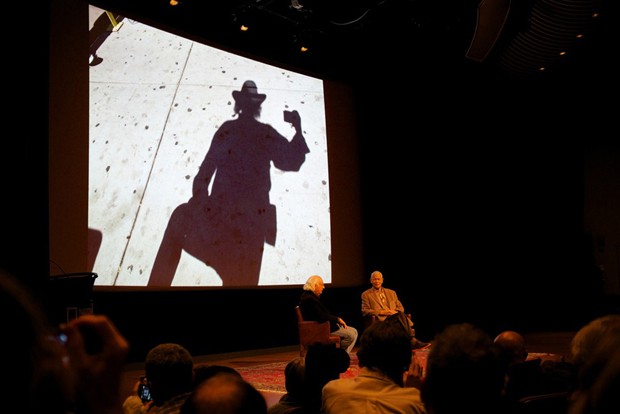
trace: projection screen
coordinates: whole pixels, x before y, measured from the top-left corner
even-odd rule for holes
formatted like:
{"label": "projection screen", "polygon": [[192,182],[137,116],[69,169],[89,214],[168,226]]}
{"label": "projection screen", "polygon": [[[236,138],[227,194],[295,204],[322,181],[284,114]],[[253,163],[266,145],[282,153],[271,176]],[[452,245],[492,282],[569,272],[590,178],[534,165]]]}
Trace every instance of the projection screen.
{"label": "projection screen", "polygon": [[[89,156],[89,260],[98,276],[96,286],[208,287],[213,286],[271,286],[303,284],[309,275],[320,274],[328,284],[331,280],[330,192],[323,80],[248,59],[126,18],[119,30],[110,33],[99,43],[90,65]],[[250,119],[234,110],[246,81],[252,81],[257,88],[243,91],[255,94],[251,98],[263,98],[259,117]],[[301,122],[300,135],[284,117],[288,111],[297,113]]]}

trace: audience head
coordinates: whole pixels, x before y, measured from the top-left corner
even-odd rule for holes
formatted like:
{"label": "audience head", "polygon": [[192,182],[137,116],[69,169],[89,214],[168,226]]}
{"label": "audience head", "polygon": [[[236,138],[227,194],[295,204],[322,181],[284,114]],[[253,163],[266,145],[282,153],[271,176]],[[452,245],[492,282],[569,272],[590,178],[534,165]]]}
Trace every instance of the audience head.
{"label": "audience head", "polygon": [[219,365],[201,365],[194,368],[194,385],[197,386],[203,381],[219,373],[229,373],[241,377],[241,374],[233,368],[225,366]]}
{"label": "audience head", "polygon": [[615,333],[620,332],[620,315],[608,315],[595,319],[579,330],[571,342],[571,350],[574,364],[578,368],[582,367],[591,357],[597,344],[601,342],[603,338]]}
{"label": "audience head", "polygon": [[325,384],[331,380],[338,379],[340,374],[344,372],[349,368],[350,362],[350,356],[344,349],[336,347],[334,344],[325,344],[317,343],[309,346],[305,359],[305,364],[306,382],[309,394],[314,394],[318,391],[319,394]]}
{"label": "audience head", "polygon": [[615,414],[620,412],[620,375],[620,331],[612,329],[607,331],[605,335],[599,338],[599,342],[589,349],[587,359],[581,361],[577,388],[571,397],[571,402],[569,414]]}
{"label": "audience head", "polygon": [[504,331],[497,336],[494,341],[505,354],[509,365],[511,366],[525,361],[528,355],[525,344],[525,340],[519,333],[512,331]]}
{"label": "audience head", "polygon": [[239,376],[228,372],[220,372],[211,377],[199,384],[180,412],[184,414],[265,414],[267,410],[266,402],[262,395],[253,387]]}
{"label": "audience head", "polygon": [[426,377],[423,384],[422,397],[429,413],[434,414],[439,414],[462,411],[462,407],[471,407],[478,412],[487,413],[493,411],[499,403],[504,385],[505,373],[505,363],[499,348],[486,333],[470,324],[458,324],[449,326],[436,336],[428,356],[426,371]]}
{"label": "audience head", "polygon": [[294,397],[300,398],[304,395],[306,370],[305,367],[305,359],[302,357],[297,357],[287,364],[284,371],[285,377],[285,387],[288,394]]}
{"label": "audience head", "polygon": [[319,276],[315,275],[313,276],[312,276],[308,279],[303,287],[304,290],[314,292],[317,296],[321,296],[320,295],[324,289],[324,284],[323,279]]}
{"label": "audience head", "polygon": [[360,348],[358,352],[359,366],[377,370],[385,374],[399,385],[403,386],[403,373],[408,370],[412,359],[412,353],[411,338],[405,330],[391,324],[383,323],[376,323],[369,326],[362,335],[360,341]]}
{"label": "audience head", "polygon": [[177,344],[170,343],[166,343],[157,346],[148,352],[145,364],[145,371],[153,399],[156,405],[161,405],[166,401],[181,394],[186,393],[191,391],[193,387],[193,361],[189,352],[183,347]]}

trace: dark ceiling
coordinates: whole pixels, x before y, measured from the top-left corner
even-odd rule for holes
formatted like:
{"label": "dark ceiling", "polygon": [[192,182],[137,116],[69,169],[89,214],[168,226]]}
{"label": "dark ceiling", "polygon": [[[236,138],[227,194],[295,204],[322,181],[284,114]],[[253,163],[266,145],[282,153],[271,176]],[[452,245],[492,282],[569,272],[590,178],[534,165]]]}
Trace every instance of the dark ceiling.
{"label": "dark ceiling", "polygon": [[[369,73],[398,71],[402,74],[420,75],[463,69],[520,79],[538,78],[565,71],[578,71],[585,66],[601,65],[612,21],[606,0],[417,0],[180,0],[175,6],[168,0],[92,0],[92,4],[127,17],[149,23],[204,41],[323,76],[346,81],[367,77]],[[471,56],[475,38],[487,42],[486,52]],[[489,29],[494,27],[502,29],[496,32]],[[242,24],[249,30],[241,31]]]}

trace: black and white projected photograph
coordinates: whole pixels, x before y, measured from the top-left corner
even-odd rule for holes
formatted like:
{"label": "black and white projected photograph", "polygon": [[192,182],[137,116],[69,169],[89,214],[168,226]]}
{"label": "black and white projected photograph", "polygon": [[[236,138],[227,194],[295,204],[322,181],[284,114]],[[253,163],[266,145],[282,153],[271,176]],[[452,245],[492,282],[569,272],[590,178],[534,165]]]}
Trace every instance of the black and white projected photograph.
{"label": "black and white projected photograph", "polygon": [[118,25],[98,37],[90,65],[89,164],[89,253],[98,286],[206,287],[213,286],[269,286],[303,284],[310,274],[320,274],[327,283],[331,281],[330,201],[323,80],[242,57],[129,19],[115,19],[104,11],[90,7],[91,34],[97,25]]}

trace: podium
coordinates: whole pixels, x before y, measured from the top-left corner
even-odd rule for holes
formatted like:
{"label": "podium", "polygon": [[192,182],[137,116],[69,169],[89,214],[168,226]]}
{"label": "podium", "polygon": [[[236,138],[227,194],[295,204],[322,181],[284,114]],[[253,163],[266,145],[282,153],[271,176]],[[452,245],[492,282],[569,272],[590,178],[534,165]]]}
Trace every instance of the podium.
{"label": "podium", "polygon": [[46,295],[48,304],[47,309],[49,313],[50,323],[57,324],[65,323],[81,315],[93,313],[93,307],[92,292],[95,280],[98,277],[96,273],[89,272],[85,273],[76,273],[51,276],[48,282]]}

